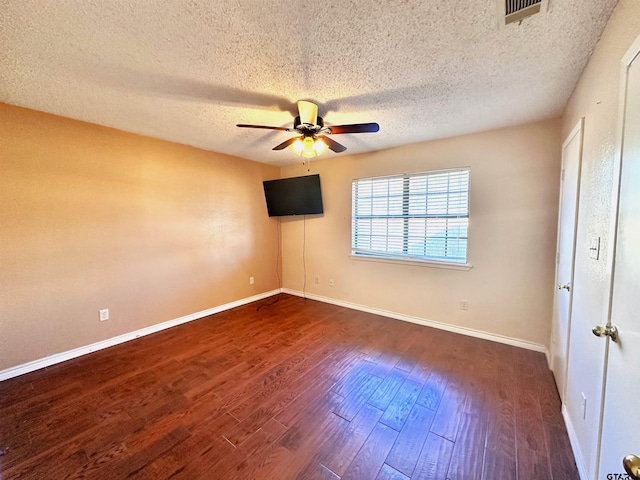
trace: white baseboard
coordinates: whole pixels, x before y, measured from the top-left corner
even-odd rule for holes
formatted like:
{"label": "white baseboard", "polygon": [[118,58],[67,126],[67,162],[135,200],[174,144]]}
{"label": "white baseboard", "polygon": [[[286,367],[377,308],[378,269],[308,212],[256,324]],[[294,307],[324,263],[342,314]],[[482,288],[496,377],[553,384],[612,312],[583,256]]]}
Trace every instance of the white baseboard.
{"label": "white baseboard", "polygon": [[567,431],[579,474],[580,476],[580,480],[589,480],[586,466],[582,457],[576,433],[565,405],[563,403],[562,408],[562,414]]}
{"label": "white baseboard", "polygon": [[280,293],[279,289],[248,297],[222,305],[167,321],[85,346],[46,357],[0,371],[0,381],[2,381],[78,357],[90,353],[113,346],[144,336],[227,310],[263,299]]}
{"label": "white baseboard", "polygon": [[275,295],[280,292],[319,301],[374,314],[461,334],[527,349],[544,353],[549,356],[547,349],[544,345],[463,327],[459,327],[435,321],[352,303],[309,293],[305,294],[300,291],[282,288],[242,299],[144,328],[112,338],[36,360],[0,371],[0,381],[2,381],[103,349],[195,320]]}
{"label": "white baseboard", "polygon": [[388,317],[395,319],[435,328],[474,337],[544,353],[548,357],[548,352],[545,345],[540,344],[505,336],[468,328],[456,326],[418,317],[398,313],[357,304],[322,296],[285,288],[281,292],[344,307],[365,312]]}

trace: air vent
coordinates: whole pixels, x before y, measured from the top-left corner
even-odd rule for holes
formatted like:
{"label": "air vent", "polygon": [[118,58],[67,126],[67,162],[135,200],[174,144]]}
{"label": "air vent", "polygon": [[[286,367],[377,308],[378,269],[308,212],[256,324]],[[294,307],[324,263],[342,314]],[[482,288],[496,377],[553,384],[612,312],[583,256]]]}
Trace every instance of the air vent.
{"label": "air vent", "polygon": [[540,12],[543,0],[504,0],[505,8],[505,12],[504,21],[505,25],[510,23],[517,22],[527,17]]}

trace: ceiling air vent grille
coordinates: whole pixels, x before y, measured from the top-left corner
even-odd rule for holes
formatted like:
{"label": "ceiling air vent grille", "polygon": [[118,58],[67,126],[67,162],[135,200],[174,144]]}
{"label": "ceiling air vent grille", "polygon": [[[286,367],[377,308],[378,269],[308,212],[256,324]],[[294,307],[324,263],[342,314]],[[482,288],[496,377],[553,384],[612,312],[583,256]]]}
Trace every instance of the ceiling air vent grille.
{"label": "ceiling air vent grille", "polygon": [[519,21],[540,11],[542,3],[542,0],[505,0],[505,24]]}

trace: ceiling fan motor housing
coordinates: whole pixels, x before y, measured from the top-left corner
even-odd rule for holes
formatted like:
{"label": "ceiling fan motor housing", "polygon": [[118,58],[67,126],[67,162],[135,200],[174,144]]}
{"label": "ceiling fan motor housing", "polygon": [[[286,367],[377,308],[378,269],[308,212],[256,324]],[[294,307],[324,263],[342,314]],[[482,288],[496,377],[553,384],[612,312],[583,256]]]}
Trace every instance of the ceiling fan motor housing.
{"label": "ceiling fan motor housing", "polygon": [[[300,116],[296,116],[294,120],[294,129],[298,129],[299,126],[302,125],[300,118]],[[324,122],[322,117],[318,116],[317,118],[316,125],[323,129],[324,126]]]}

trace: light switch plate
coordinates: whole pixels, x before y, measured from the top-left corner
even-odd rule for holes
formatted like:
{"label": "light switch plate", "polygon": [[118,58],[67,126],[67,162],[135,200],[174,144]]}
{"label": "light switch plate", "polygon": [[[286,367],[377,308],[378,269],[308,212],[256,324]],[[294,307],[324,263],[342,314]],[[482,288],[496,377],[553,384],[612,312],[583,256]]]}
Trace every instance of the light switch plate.
{"label": "light switch plate", "polygon": [[592,236],[590,240],[589,253],[590,258],[597,260],[599,259],[600,247],[600,237],[598,236]]}

